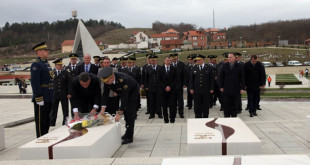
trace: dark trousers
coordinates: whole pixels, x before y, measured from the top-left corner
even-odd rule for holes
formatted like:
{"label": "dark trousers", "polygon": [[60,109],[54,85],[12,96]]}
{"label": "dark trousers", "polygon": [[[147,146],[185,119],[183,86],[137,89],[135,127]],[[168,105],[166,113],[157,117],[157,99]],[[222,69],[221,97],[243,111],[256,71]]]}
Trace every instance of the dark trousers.
{"label": "dark trousers", "polygon": [[242,95],[241,94],[236,97],[238,97],[237,110],[239,112],[243,111],[242,110],[242,98],[241,97]]}
{"label": "dark trousers", "polygon": [[187,90],[187,104],[188,108],[192,108],[193,102],[193,95],[189,92],[191,91]]}
{"label": "dark trousers", "polygon": [[119,98],[117,97],[108,97],[107,107],[106,108],[105,112],[107,112],[111,114],[114,114],[115,115],[117,110],[119,109]]}
{"label": "dark trousers", "polygon": [[257,100],[256,105],[255,103],[255,107],[257,110],[260,106],[260,103],[259,105],[260,101],[260,93],[261,95],[260,91],[262,90],[258,89]]}
{"label": "dark trousers", "polygon": [[50,122],[50,126],[55,126],[57,118],[58,112],[59,102],[61,102],[63,115],[63,120],[62,125],[65,125],[67,117],[68,117],[68,100],[67,98],[61,99],[54,98],[53,104],[52,105],[52,109],[50,115],[51,119]]}
{"label": "dark trousers", "polygon": [[147,112],[150,112],[150,105],[149,92],[148,90],[145,90],[146,95],[147,107]]}
{"label": "dark trousers", "polygon": [[224,93],[225,94],[221,93],[223,94],[224,104],[224,117],[237,117],[237,109],[240,99],[239,101],[239,96],[241,95],[228,95]]}
{"label": "dark trousers", "polygon": [[217,87],[214,89],[214,93],[211,95],[213,95],[211,104],[212,102],[214,106],[215,105],[217,100],[220,96],[220,92],[218,87]]}
{"label": "dark trousers", "polygon": [[[176,96],[174,92],[170,92],[162,91],[162,96],[161,94],[162,101],[163,113],[164,121],[166,122],[170,121],[167,119],[169,118],[171,122],[173,122],[175,121],[176,113],[176,99],[175,95]],[[169,109],[169,117],[168,114],[168,107]]]}
{"label": "dark trousers", "polygon": [[178,113],[180,116],[184,116],[184,101],[183,92],[183,88],[181,89],[176,90],[176,96],[178,109]]}
{"label": "dark trousers", "polygon": [[129,139],[133,139],[134,132],[134,128],[136,116],[136,112],[137,106],[136,102],[139,92],[139,88],[137,85],[137,89],[130,93],[129,92],[127,106],[125,113],[124,112],[126,124],[125,125],[126,129],[125,133],[125,137]]}
{"label": "dark trousers", "polygon": [[256,106],[258,103],[257,104],[259,94],[259,90],[247,90],[248,99],[249,113],[256,113]]}
{"label": "dark trousers", "polygon": [[43,135],[48,133],[50,125],[50,114],[52,106],[52,103],[50,102],[44,102],[44,106],[39,106],[38,104],[34,103],[34,114],[35,118],[36,132],[37,138],[38,138]]}
{"label": "dark trousers", "polygon": [[155,113],[159,115],[157,116],[162,116],[161,103],[160,96],[161,98],[159,90],[155,90],[157,91],[149,91],[150,108],[150,116],[153,117],[155,116]]}
{"label": "dark trousers", "polygon": [[210,94],[206,93],[205,95],[205,93],[201,94],[199,93],[195,94],[195,92],[193,96],[194,98],[194,106],[195,118],[208,118],[209,112],[209,108]]}

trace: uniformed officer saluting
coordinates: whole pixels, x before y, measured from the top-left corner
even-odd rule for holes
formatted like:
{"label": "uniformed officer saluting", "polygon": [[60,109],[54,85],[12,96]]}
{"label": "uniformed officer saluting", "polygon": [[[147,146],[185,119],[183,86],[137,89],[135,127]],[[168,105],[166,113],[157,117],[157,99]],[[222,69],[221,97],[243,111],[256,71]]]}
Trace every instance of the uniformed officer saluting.
{"label": "uniformed officer saluting", "polygon": [[113,73],[113,71],[111,67],[107,67],[103,68],[99,71],[98,76],[101,80],[101,81],[105,83],[103,96],[102,99],[102,105],[100,114],[105,112],[105,108],[108,96],[111,90],[113,91],[120,96],[121,104],[119,111],[117,112],[115,117],[115,121],[119,121],[121,117],[121,115],[125,113],[126,127],[126,131],[122,138],[123,139],[122,144],[132,143],[133,139],[134,131],[134,126],[136,115],[136,105],[137,107],[136,101],[138,97],[139,91],[139,85],[135,79],[124,73],[116,72]]}
{"label": "uniformed officer saluting", "polygon": [[47,60],[49,54],[49,50],[45,41],[31,48],[37,53],[38,59],[31,66],[31,84],[33,92],[32,102],[34,102],[34,109],[36,129],[36,133],[37,137],[39,137],[47,133],[48,133],[50,125],[50,115],[53,99],[53,81],[54,75],[50,66]]}
{"label": "uniformed officer saluting", "polygon": [[198,54],[195,59],[197,61],[196,65],[192,68],[190,75],[189,85],[190,93],[193,94],[194,102],[195,119],[196,118],[208,118],[209,112],[209,110],[210,94],[214,92],[214,77],[213,72],[211,66],[205,64],[204,59],[205,61],[205,56]]}

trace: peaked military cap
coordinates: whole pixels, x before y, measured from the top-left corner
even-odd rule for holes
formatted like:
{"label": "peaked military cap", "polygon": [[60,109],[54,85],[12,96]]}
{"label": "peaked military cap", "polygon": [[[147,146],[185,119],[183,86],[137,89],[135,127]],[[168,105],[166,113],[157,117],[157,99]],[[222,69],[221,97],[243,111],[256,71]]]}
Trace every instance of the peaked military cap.
{"label": "peaked military cap", "polygon": [[68,56],[71,58],[77,58],[79,56],[75,53],[72,53]]}
{"label": "peaked military cap", "polygon": [[241,56],[242,54],[238,52],[233,52],[233,54],[237,57]]}
{"label": "peaked military cap", "polygon": [[174,58],[178,57],[178,53],[173,53],[169,55],[169,57]]}
{"label": "peaked military cap", "polygon": [[127,61],[128,59],[128,57],[122,56],[120,59],[120,61]]}
{"label": "peaked military cap", "polygon": [[104,57],[100,57],[99,61],[101,62],[102,61],[106,58]]}
{"label": "peaked military cap", "polygon": [[113,61],[114,60],[119,60],[117,59],[119,58],[115,57],[111,60]]}
{"label": "peaked military cap", "polygon": [[195,60],[205,59],[207,57],[203,56],[205,55],[197,54],[195,58]]}
{"label": "peaked military cap", "polygon": [[191,54],[187,56],[188,61],[189,60],[193,60],[194,58],[193,59],[193,54]]}
{"label": "peaked military cap", "polygon": [[132,57],[127,60],[131,62],[133,61],[136,61],[136,58]]}
{"label": "peaked military cap", "polygon": [[95,60],[99,60],[100,58],[100,56],[93,56],[94,61]]}
{"label": "peaked military cap", "polygon": [[217,57],[217,55],[208,55],[207,57],[210,59],[218,58]]}
{"label": "peaked military cap", "polygon": [[102,81],[103,82],[107,82],[111,76],[113,72],[113,71],[112,67],[106,67],[102,68],[100,71],[99,69],[98,76]]}
{"label": "peaked military cap", "polygon": [[226,52],[221,55],[226,59],[228,59],[229,52]]}
{"label": "peaked military cap", "polygon": [[54,64],[58,64],[62,65],[62,58],[60,58],[53,61]]}
{"label": "peaked military cap", "polygon": [[49,50],[47,46],[46,42],[42,42],[38,44],[33,47],[32,50],[36,51],[39,50]]}
{"label": "peaked military cap", "polygon": [[150,59],[157,59],[159,57],[157,56],[152,54],[152,55],[149,56]]}
{"label": "peaked military cap", "polygon": [[147,59],[148,58],[154,54],[146,54]]}

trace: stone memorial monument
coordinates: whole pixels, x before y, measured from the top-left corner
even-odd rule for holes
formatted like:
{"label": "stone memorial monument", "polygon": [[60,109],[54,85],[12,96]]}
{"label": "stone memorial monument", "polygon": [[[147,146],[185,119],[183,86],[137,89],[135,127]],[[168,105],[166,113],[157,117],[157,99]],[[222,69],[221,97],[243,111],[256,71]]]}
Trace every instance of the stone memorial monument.
{"label": "stone memorial monument", "polygon": [[111,124],[98,126],[87,128],[85,128],[80,131],[73,130],[68,128],[67,126],[63,126],[47,134],[24,145],[19,148],[20,154],[20,159],[28,159],[26,160],[35,159],[65,159],[88,158],[111,158],[121,145],[121,123],[113,123]]}
{"label": "stone memorial monument", "polygon": [[261,142],[253,132],[238,118],[205,118],[203,119],[188,119],[187,126],[187,151],[188,155],[193,156],[218,155],[228,155],[251,154],[261,154]]}

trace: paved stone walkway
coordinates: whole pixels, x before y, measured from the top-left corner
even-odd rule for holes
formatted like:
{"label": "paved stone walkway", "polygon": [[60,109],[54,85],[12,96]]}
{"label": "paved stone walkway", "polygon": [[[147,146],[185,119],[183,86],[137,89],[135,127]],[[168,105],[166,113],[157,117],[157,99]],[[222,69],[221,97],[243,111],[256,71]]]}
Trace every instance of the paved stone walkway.
{"label": "paved stone walkway", "polygon": [[[186,118],[194,118],[193,110],[188,110],[185,107],[185,119],[181,119],[178,115],[174,124],[164,124],[163,119],[156,118],[154,119],[148,119],[148,115],[145,115],[145,100],[143,99],[143,104],[136,121],[135,134],[133,143],[121,146],[118,151],[114,154],[113,158],[105,159],[48,161],[49,164],[76,164],[76,162],[91,164],[160,164],[164,157],[174,157],[187,156]],[[306,116],[310,114],[310,101],[274,101],[262,100],[261,105],[262,111],[258,111],[258,116],[250,118],[248,112],[243,110],[239,116],[246,124],[259,138],[262,142],[262,154],[306,154],[310,157],[310,139],[307,133],[310,129],[305,127]],[[34,139],[35,139],[35,129],[34,122],[30,122],[25,124],[5,128],[5,142],[6,148],[0,152],[0,164],[4,163],[15,164],[41,164],[45,161],[19,161],[19,155],[18,148],[22,145]],[[30,99],[0,99],[0,103],[1,123],[5,124],[14,122],[33,117],[33,108]],[[210,109],[210,117],[223,117],[223,113],[219,109],[218,105]],[[59,113],[56,127],[52,127],[50,131],[57,128],[61,125],[61,109]],[[247,102],[243,100],[243,108]],[[122,126],[122,133],[126,129]]]}

